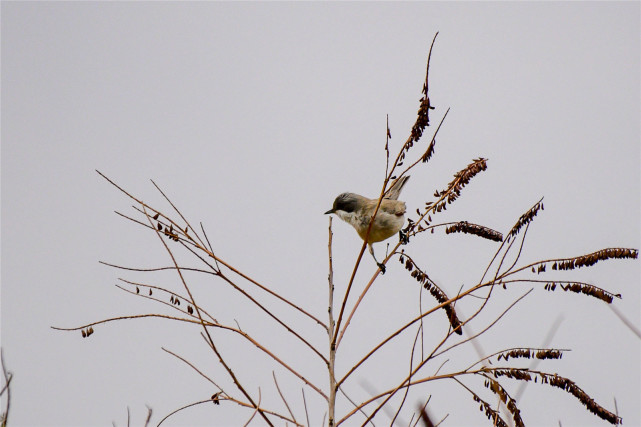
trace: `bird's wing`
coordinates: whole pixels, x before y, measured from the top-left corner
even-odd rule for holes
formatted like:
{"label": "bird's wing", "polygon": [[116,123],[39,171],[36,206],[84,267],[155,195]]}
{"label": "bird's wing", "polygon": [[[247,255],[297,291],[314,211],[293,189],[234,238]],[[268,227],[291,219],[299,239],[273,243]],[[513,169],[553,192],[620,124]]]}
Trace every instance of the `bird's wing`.
{"label": "bird's wing", "polygon": [[380,209],[382,212],[397,216],[403,216],[406,212],[406,206],[405,202],[394,200],[383,199],[381,203]]}
{"label": "bird's wing", "polygon": [[402,176],[395,181],[391,187],[387,192],[384,197],[384,198],[392,200],[397,200],[404,186],[409,178],[409,176]]}

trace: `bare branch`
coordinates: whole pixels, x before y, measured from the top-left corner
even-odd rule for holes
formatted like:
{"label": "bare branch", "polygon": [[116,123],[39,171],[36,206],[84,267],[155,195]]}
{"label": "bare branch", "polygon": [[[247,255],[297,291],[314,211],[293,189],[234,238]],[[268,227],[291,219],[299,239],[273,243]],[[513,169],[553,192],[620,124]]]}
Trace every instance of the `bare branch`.
{"label": "bare branch", "polygon": [[[190,403],[179,408],[173,411],[164,417],[158,424],[158,427],[170,417],[181,411],[197,405],[206,404],[212,404],[212,400],[216,405],[216,402],[220,402],[229,401],[235,403],[240,406],[257,410],[254,406],[236,399],[231,398],[228,396],[216,396],[216,400],[212,399],[208,399]],[[296,426],[301,427],[305,427],[301,424],[297,423],[293,420],[283,415],[273,411],[264,408],[260,408],[259,411],[279,418],[287,422],[293,423]]]}
{"label": "bare branch", "polygon": [[641,339],[641,332],[638,327],[637,327],[626,317],[614,306],[613,305],[609,305],[609,306],[615,314],[624,324],[626,326],[639,338]]}
{"label": "bare branch", "polygon": [[310,426],[309,415],[305,397],[304,388],[301,388],[302,395],[305,412],[307,422],[307,426]]}
{"label": "bare branch", "polygon": [[274,371],[272,371],[272,375],[278,392],[290,415],[293,420],[296,421],[295,417],[290,407],[281,391],[276,379],[276,377]]}
{"label": "bare branch", "polygon": [[4,410],[0,419],[2,423],[2,427],[8,426],[8,419],[10,410],[11,396],[11,389],[10,384],[12,380],[13,375],[7,371],[6,366],[4,360],[4,353],[3,349],[0,349],[0,363],[5,384],[0,393],[0,396],[6,392],[6,404]]}
{"label": "bare branch", "polygon": [[[244,424],[244,427],[247,427],[252,420],[255,416],[258,410],[258,406],[257,406],[255,410],[253,411],[251,416],[248,421]],[[258,405],[259,405],[260,405],[262,399],[261,394],[261,390],[259,386],[258,393],[259,391]]]}
{"label": "bare branch", "polygon": [[162,350],[173,356],[177,358],[189,366],[204,378],[207,380],[216,387],[219,391],[223,392],[223,389],[215,382],[196,367],[190,362],[181,356],[163,347],[161,347]]}

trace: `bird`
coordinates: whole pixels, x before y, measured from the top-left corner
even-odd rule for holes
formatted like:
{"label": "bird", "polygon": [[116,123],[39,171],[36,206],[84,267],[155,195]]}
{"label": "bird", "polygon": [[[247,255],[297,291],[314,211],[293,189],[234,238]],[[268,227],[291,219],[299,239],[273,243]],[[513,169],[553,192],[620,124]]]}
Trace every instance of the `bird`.
{"label": "bird", "polygon": [[[382,273],[385,274],[385,265],[379,262],[374,254],[373,243],[381,242],[400,232],[405,222],[406,203],[397,199],[410,176],[400,176],[384,195],[368,236],[367,232],[370,222],[378,203],[378,199],[371,199],[354,193],[346,192],[339,195],[334,201],[332,209],[328,210],[325,214],[335,214],[342,220],[353,226],[362,240],[367,242],[369,251]],[[406,240],[401,232],[401,242]]]}

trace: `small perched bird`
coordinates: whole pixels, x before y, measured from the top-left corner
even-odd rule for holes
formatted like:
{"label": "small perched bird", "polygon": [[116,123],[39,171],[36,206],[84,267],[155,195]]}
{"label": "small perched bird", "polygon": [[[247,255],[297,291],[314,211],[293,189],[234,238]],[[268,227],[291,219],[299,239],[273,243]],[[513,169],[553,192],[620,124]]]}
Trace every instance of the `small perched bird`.
{"label": "small perched bird", "polygon": [[[385,266],[376,259],[372,244],[385,240],[402,230],[405,220],[406,206],[405,202],[397,200],[401,191],[409,178],[409,175],[398,178],[384,196],[371,228],[367,241],[369,251],[383,274],[385,273]],[[361,238],[365,241],[368,227],[379,199],[370,199],[354,193],[341,193],[335,200],[332,208],[324,214],[334,213],[341,219],[354,227]]]}

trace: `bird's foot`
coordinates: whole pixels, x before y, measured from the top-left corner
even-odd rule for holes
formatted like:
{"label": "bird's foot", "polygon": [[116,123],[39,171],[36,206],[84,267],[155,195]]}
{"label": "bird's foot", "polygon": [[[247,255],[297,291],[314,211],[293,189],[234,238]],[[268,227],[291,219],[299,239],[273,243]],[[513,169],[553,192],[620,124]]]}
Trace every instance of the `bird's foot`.
{"label": "bird's foot", "polygon": [[408,234],[402,231],[402,230],[400,231],[399,232],[399,240],[401,244],[406,245],[409,243],[409,238]]}
{"label": "bird's foot", "polygon": [[382,274],[385,274],[386,270],[386,266],[385,265],[381,263],[377,263],[378,266],[381,271]]}

